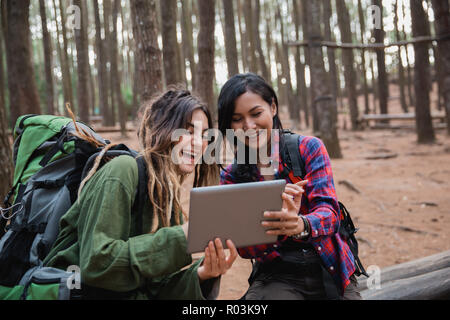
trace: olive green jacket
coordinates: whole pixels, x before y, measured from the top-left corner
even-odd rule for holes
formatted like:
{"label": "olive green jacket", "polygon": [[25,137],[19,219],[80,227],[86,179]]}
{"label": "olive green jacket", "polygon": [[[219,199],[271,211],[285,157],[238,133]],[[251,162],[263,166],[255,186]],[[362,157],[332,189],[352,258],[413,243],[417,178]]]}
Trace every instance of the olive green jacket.
{"label": "olive green jacket", "polygon": [[136,160],[129,156],[119,156],[104,165],[85,185],[78,200],[62,218],[60,222],[60,232],[54,245],[44,262],[44,265],[66,270],[68,266],[75,265],[80,268],[82,285],[120,292],[133,292],[126,298],[133,299],[197,299],[214,298],[218,295],[219,278],[207,281],[200,285],[197,273],[201,260],[192,264],[192,256],[186,253],[187,242],[181,226],[164,227],[152,234],[147,232],[151,229],[152,217],[148,197],[145,204],[144,215],[142,219],[144,234],[135,235],[135,215],[131,214],[138,183],[138,172]]}

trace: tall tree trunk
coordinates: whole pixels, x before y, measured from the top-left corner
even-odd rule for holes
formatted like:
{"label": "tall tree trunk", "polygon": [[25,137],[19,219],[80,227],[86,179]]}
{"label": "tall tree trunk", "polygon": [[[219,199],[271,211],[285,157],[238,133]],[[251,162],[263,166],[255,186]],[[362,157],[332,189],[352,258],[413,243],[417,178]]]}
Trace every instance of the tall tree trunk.
{"label": "tall tree trunk", "polygon": [[[86,123],[89,123],[89,74],[88,63],[89,65],[88,47],[85,30],[84,31],[85,25],[83,21],[85,19],[84,15],[81,15],[80,28],[74,28],[77,53],[78,87],[78,100],[79,114],[80,120]],[[85,1],[79,0],[74,0],[74,4],[80,8],[86,5]]]}
{"label": "tall tree trunk", "polygon": [[252,4],[252,0],[244,0],[243,4],[245,25],[245,32],[247,36],[248,45],[248,52],[250,60],[250,66],[249,71],[251,72],[258,73],[258,67],[256,55],[256,51],[255,38],[253,30],[254,26]]}
{"label": "tall tree trunk", "polygon": [[113,4],[112,17],[112,27],[113,25],[111,36],[111,77],[113,80],[113,92],[111,93],[115,95],[115,100],[117,103],[119,120],[122,138],[126,138],[126,123],[128,116],[126,112],[122,96],[121,85],[121,76],[118,65],[118,51],[117,28],[117,23],[120,5],[120,0],[114,0]]}
{"label": "tall tree trunk", "polygon": [[[0,156],[1,160],[0,173],[0,181],[3,181],[0,184],[0,200],[4,201],[3,200],[11,187],[12,183],[13,172],[12,161],[12,151],[8,133],[8,127],[6,119],[6,107],[3,102],[0,98]],[[3,202],[0,203],[3,205]]]}
{"label": "tall tree trunk", "polygon": [[[1,1],[0,8],[0,15],[1,19],[0,30],[0,159],[2,159],[2,166],[0,166],[0,181],[3,181],[0,185],[0,200],[3,200],[8,192],[12,184],[13,172],[12,155],[12,151],[8,133],[8,127],[6,108],[6,102],[4,88],[5,83],[3,79],[4,74],[3,55],[3,40],[4,32],[6,34],[7,25],[6,20],[6,3]],[[2,201],[0,204],[3,205]]]}
{"label": "tall tree trunk", "polygon": [[238,20],[238,24],[240,39],[240,50],[242,66],[242,70],[243,72],[247,72],[249,67],[249,61],[248,63],[249,59],[247,52],[248,52],[247,46],[248,46],[247,40],[247,36],[246,32],[244,32],[242,25],[243,25],[243,21],[242,15],[243,9],[241,0],[237,0],[237,8],[236,8]]}
{"label": "tall tree trunk", "polygon": [[[406,101],[405,86],[405,79],[404,74],[403,61],[401,55],[401,46],[398,46],[398,83],[400,94],[400,100],[402,109],[406,114],[408,111],[408,109]],[[398,15],[397,11],[398,7],[398,3],[394,1],[394,24],[396,41],[400,41],[401,39],[399,30],[398,25]]]}
{"label": "tall tree trunk", "polygon": [[228,70],[228,76],[231,77],[234,75],[239,73],[238,63],[238,59],[236,41],[236,36],[234,16],[233,0],[223,0],[224,17],[225,23],[224,29],[225,47],[226,58]]}
{"label": "tall tree trunk", "polygon": [[44,0],[39,0],[40,13],[42,29],[43,39],[44,55],[46,86],[46,90],[47,108],[46,113],[50,114],[54,114],[54,98],[53,77],[52,71],[53,67],[52,64],[52,60],[51,38],[47,26],[47,20],[46,9]]}
{"label": "tall tree trunk", "polygon": [[[438,41],[437,45],[437,49],[439,53],[441,67],[442,81],[442,90],[444,99],[444,103],[447,121],[447,134],[450,135],[450,43],[447,39],[447,41]],[[445,1],[436,0],[432,0],[432,2],[435,20],[435,29],[437,35],[443,35],[448,33],[450,29],[450,16],[449,3]]]}
{"label": "tall tree trunk", "polygon": [[[63,70],[62,71],[64,84],[65,90],[64,88],[65,93],[64,95],[65,103],[69,102],[71,106],[72,110],[75,110],[75,104],[73,96],[73,91],[71,74],[70,67],[69,63],[70,63],[68,51],[68,45],[66,27],[65,9],[63,5],[63,1],[59,0],[59,6],[61,21],[61,32],[63,40],[63,44],[62,57],[65,60],[62,66]],[[66,115],[68,114],[65,108],[64,108]]]}
{"label": "tall tree trunk", "polygon": [[[353,49],[342,49],[342,55],[344,70],[345,83],[349,105],[350,110],[351,126],[352,130],[356,130],[359,129],[358,120],[359,112],[357,103],[356,80],[356,74],[353,66],[354,62]],[[336,0],[337,13],[338,17],[338,22],[342,40],[344,43],[352,43],[352,38],[349,13],[344,0]]]}
{"label": "tall tree trunk", "polygon": [[272,85],[272,77],[271,64],[272,66],[271,59],[272,46],[271,31],[271,21],[270,10],[267,2],[264,2],[264,16],[266,17],[265,28],[266,53],[267,61],[267,66],[268,78],[265,80]]}
{"label": "tall tree trunk", "polygon": [[[337,122],[337,117],[338,113],[337,106],[338,89],[339,83],[337,75],[336,59],[335,54],[335,50],[332,48],[327,48],[327,53],[329,68],[329,72],[330,78],[329,76],[331,92],[333,98],[332,102],[333,106],[333,117],[335,122]],[[331,31],[330,22],[332,12],[331,9],[331,0],[323,0],[324,27],[325,40],[330,41],[334,41],[334,39]]]}
{"label": "tall tree trunk", "polygon": [[296,130],[298,126],[299,122],[299,106],[296,100],[293,92],[292,85],[290,69],[288,57],[288,46],[286,45],[283,20],[281,18],[281,14],[279,5],[277,5],[276,18],[280,26],[281,42],[280,55],[282,70],[282,78],[285,79],[285,87],[287,100],[287,104],[290,116],[293,122],[293,129]]}
{"label": "tall tree trunk", "polygon": [[31,59],[30,37],[29,14],[29,10],[30,0],[24,0],[20,1],[14,0],[9,0],[6,4],[6,13],[7,24],[5,40],[8,72],[8,82],[10,103],[11,125],[13,127],[17,119],[22,114],[40,114],[40,107],[39,98],[36,85],[34,78],[34,71]]}
{"label": "tall tree trunk", "polygon": [[315,81],[312,73],[311,60],[310,30],[310,20],[311,18],[308,13],[310,10],[310,0],[302,0],[301,4],[302,20],[301,18],[302,25],[303,37],[309,41],[309,45],[304,48],[305,61],[308,66],[310,77],[310,85],[308,91],[308,102],[306,108],[308,115],[305,114],[305,118],[309,127],[308,123],[310,118],[312,121],[312,126],[313,132],[317,132],[319,130],[318,125],[318,121],[314,107],[315,103],[314,102],[315,99],[313,87],[314,86],[313,82]]}
{"label": "tall tree trunk", "polygon": [[184,52],[184,56],[188,59],[189,63],[189,68],[191,76],[191,86],[193,90],[196,82],[196,63],[194,57],[193,27],[192,24],[192,12],[191,8],[192,4],[191,0],[185,0],[181,1],[182,5],[182,26],[183,24],[182,33],[182,39]]}
{"label": "tall tree trunk", "polygon": [[108,115],[107,113],[106,124],[108,126],[115,126],[116,122],[116,118],[115,114],[116,110],[116,103],[115,96],[113,93],[114,90],[112,74],[111,73],[111,59],[112,43],[111,28],[112,6],[112,1],[110,0],[108,1],[103,1],[103,22],[105,38],[104,42],[105,48],[105,56],[107,67],[107,72],[106,74],[107,78],[108,96],[110,101]]}
{"label": "tall tree trunk", "polygon": [[9,123],[6,110],[6,101],[5,82],[4,77],[5,73],[4,58],[4,54],[5,50],[3,45],[4,31],[3,25],[5,24],[6,26],[6,22],[3,20],[6,19],[6,9],[4,13],[3,7],[6,3],[1,4],[1,0],[0,3],[0,17],[1,21],[0,26],[0,107],[4,107],[4,115],[3,115],[5,122],[3,123],[8,124],[10,124]]}
{"label": "tall tree trunk", "polygon": [[155,0],[130,0],[131,15],[133,26],[133,33],[135,41],[135,55],[137,55],[135,62],[137,65],[138,80],[140,96],[142,101],[150,99],[153,95],[163,90],[162,75],[162,62],[161,51],[158,44],[158,39],[156,9],[156,5]]}
{"label": "tall tree trunk", "polygon": [[98,78],[99,96],[100,112],[103,118],[102,123],[104,126],[108,125],[108,119],[110,119],[109,113],[110,109],[109,107],[108,88],[108,81],[106,65],[107,63],[105,53],[106,48],[105,47],[104,42],[101,36],[101,27],[100,14],[98,0],[93,0],[94,8],[95,25],[96,33],[96,47]]}
{"label": "tall tree trunk", "polygon": [[269,80],[269,75],[268,70],[262,48],[261,39],[259,30],[261,9],[260,8],[260,0],[254,0],[253,15],[254,22],[252,27],[253,29],[252,31],[255,42],[256,51],[258,55],[257,58],[259,65],[259,70],[261,71],[261,75],[264,79]]}
{"label": "tall tree trunk", "polygon": [[[310,46],[311,62],[311,72],[314,79],[312,90],[314,91],[315,101],[315,107],[320,118],[319,127],[319,131],[320,137],[324,143],[331,158],[342,158],[340,146],[335,123],[333,119],[332,102],[332,98],[330,93],[329,84],[323,62],[322,48],[317,45]],[[309,34],[311,41],[321,41],[322,37],[320,27],[321,23],[320,4],[318,1],[311,1],[309,4],[307,14],[311,19],[309,25]]]}
{"label": "tall tree trunk", "polygon": [[213,117],[214,122],[217,114],[215,106],[213,86],[215,76],[214,69],[214,57],[215,45],[214,41],[215,19],[215,0],[198,0],[199,18],[200,26],[198,36],[198,42],[197,46],[198,50],[197,80],[196,91],[203,100],[208,106]]}
{"label": "tall tree trunk", "polygon": [[[418,139],[418,143],[430,143],[435,141],[435,138],[430,111],[429,86],[430,78],[428,48],[428,43],[415,43],[414,46],[415,59],[414,70],[414,87],[416,95],[416,106],[415,110]],[[414,37],[427,36],[427,16],[423,7],[421,0],[410,0],[412,33]]]}
{"label": "tall tree trunk", "polygon": [[[380,114],[388,114],[388,101],[389,89],[388,76],[386,71],[385,62],[385,53],[384,49],[379,49],[381,50],[376,50],[377,61],[378,77],[378,88],[379,104]],[[383,17],[382,11],[380,19],[381,17],[380,29],[374,29],[375,41],[378,43],[384,43]],[[373,0],[373,4],[378,6],[382,10],[381,0]]]}
{"label": "tall tree trunk", "polygon": [[165,0],[160,2],[161,16],[161,22],[162,28],[161,32],[162,38],[162,46],[164,69],[166,85],[181,83],[178,72],[177,47],[178,46],[176,30],[177,12],[177,7],[176,0]]}
{"label": "tall tree trunk", "polygon": [[[366,69],[365,50],[361,50],[361,59],[362,73],[363,81],[364,103],[364,111],[365,115],[370,113],[369,100],[368,88],[367,77]],[[360,30],[361,38],[361,43],[365,43],[365,39],[364,35],[365,31],[365,26],[364,13],[361,0],[358,0],[358,13]]]}

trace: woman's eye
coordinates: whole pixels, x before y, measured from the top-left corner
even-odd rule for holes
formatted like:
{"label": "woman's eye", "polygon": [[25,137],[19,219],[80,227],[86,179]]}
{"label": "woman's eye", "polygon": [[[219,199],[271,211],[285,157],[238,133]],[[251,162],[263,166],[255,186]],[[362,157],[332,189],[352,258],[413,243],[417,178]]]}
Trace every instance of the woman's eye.
{"label": "woman's eye", "polygon": [[254,117],[259,117],[262,113],[263,112],[258,112],[252,115]]}
{"label": "woman's eye", "polygon": [[241,121],[242,118],[234,118],[233,117],[232,122],[237,122]]}

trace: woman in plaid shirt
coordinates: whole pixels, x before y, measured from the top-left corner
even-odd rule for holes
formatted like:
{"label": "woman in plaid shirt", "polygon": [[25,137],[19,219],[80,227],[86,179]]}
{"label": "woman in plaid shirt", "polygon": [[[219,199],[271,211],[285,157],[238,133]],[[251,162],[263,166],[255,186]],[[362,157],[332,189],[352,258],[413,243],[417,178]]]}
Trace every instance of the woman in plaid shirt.
{"label": "woman in plaid shirt", "polygon": [[[245,161],[236,161],[221,172],[221,184],[228,184],[259,181],[285,178],[287,183],[285,190],[282,195],[283,203],[282,211],[264,213],[265,218],[279,220],[262,222],[262,227],[266,228],[268,234],[279,235],[276,243],[239,248],[238,253],[244,258],[255,260],[252,274],[249,280],[250,286],[244,299],[361,299],[356,284],[354,258],[347,244],[337,233],[339,225],[339,207],[335,191],[329,156],[321,140],[315,137],[299,136],[298,146],[306,171],[305,180],[294,184],[294,177],[291,169],[279,156],[285,147],[283,135],[276,134],[283,131],[278,114],[278,101],[274,90],[260,77],[251,73],[234,75],[222,88],[218,99],[219,115],[219,129],[224,136],[227,129],[242,130],[246,133],[245,137],[234,141],[235,145],[245,148]],[[251,158],[249,154],[259,154],[262,147],[267,149],[267,156],[271,158],[269,165],[263,165],[262,156]],[[248,160],[257,158],[257,164]]]}

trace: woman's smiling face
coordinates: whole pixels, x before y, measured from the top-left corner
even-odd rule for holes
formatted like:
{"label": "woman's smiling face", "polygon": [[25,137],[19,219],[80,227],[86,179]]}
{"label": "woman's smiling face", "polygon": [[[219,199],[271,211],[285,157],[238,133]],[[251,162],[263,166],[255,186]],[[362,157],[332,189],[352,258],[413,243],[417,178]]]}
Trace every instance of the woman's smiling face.
{"label": "woman's smiling face", "polygon": [[248,91],[236,98],[235,107],[232,117],[231,124],[231,129],[235,130],[242,130],[246,133],[245,142],[246,145],[252,148],[257,149],[270,141],[271,131],[273,127],[273,118],[276,114],[277,110],[274,102],[270,106],[261,96],[250,91]]}

